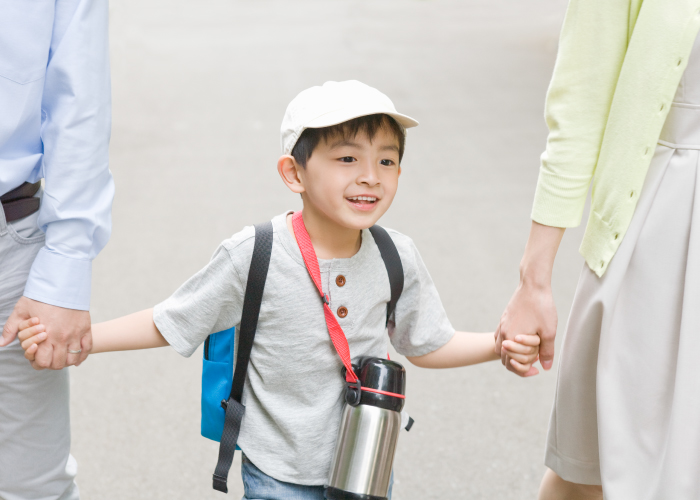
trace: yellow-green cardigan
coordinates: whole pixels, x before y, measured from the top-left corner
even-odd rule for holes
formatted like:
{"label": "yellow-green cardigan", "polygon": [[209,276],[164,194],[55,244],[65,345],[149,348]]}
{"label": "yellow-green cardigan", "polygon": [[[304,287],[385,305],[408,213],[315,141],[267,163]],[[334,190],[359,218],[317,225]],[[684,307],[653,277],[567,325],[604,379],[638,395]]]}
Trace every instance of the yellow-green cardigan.
{"label": "yellow-green cardigan", "polygon": [[620,244],[629,225],[664,122],[700,26],[700,0],[570,0],[561,35],[558,56],[548,92],[545,115],[550,132],[542,159],[532,214],[533,221],[553,227],[573,227],[580,223],[589,186],[592,180],[592,204],[590,216],[580,251],[591,269],[602,276]]}

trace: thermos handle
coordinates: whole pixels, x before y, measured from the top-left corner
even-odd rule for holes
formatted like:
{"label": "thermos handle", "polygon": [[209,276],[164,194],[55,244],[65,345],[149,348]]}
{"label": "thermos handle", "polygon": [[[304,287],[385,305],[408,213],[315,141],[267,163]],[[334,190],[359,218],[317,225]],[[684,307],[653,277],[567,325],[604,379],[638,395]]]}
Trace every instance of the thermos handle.
{"label": "thermos handle", "polygon": [[402,410],[401,413],[401,427],[405,429],[406,431],[410,431],[415,422],[413,418],[404,410]]}

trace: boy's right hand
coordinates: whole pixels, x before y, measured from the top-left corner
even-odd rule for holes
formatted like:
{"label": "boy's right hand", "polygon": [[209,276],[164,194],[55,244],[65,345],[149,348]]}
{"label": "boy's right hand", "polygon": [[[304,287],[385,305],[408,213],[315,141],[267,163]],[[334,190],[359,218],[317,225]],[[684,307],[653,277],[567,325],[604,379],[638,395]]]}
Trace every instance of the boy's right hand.
{"label": "boy's right hand", "polygon": [[[153,321],[153,309],[148,309],[133,314],[91,326],[91,339],[89,352],[94,353],[144,349],[168,346],[168,342],[162,335]],[[33,317],[18,323],[17,327],[21,347],[25,350],[25,358],[34,363],[35,355],[39,349],[39,344],[48,340],[48,333],[38,317]]]}
{"label": "boy's right hand", "polygon": [[41,324],[39,318],[34,317],[23,321],[19,323],[19,332],[18,337],[21,343],[21,347],[25,350],[25,358],[30,361],[34,361],[36,353],[38,349],[38,345],[46,340],[48,336],[45,326]]}

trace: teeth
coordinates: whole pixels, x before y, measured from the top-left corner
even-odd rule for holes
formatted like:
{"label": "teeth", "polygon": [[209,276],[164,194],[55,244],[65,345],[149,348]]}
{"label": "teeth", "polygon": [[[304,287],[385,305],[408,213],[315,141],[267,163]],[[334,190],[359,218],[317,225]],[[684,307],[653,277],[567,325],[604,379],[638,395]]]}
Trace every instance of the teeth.
{"label": "teeth", "polygon": [[367,201],[374,202],[378,199],[376,197],[358,196],[356,197],[352,197],[348,198],[349,200],[354,201]]}

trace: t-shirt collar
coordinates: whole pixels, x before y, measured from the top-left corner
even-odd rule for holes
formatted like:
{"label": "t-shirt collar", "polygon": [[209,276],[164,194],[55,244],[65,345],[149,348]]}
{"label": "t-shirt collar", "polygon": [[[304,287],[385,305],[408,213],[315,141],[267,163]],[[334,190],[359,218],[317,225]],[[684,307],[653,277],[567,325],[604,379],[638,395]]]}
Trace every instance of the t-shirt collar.
{"label": "t-shirt collar", "polygon": [[[319,259],[319,266],[321,271],[327,271],[331,269],[348,271],[363,266],[369,254],[371,242],[373,242],[372,236],[368,229],[362,229],[362,239],[360,248],[356,254],[349,258],[335,259]],[[288,215],[294,213],[294,211],[287,211],[275,217],[272,221],[275,232],[276,242],[281,244],[285,250],[300,266],[305,267],[301,253],[293,237],[290,233],[287,226],[286,219]]]}

